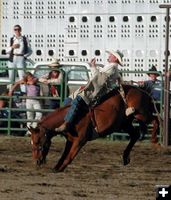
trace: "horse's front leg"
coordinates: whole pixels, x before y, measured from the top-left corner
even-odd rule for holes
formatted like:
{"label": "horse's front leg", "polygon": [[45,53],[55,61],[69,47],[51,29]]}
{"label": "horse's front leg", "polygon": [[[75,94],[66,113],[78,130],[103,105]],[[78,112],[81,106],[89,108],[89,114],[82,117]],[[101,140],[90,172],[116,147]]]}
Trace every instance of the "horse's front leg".
{"label": "horse's front leg", "polygon": [[51,144],[51,137],[47,137],[45,142],[44,143],[42,147],[42,157],[38,160],[37,161],[37,165],[39,165],[39,166],[46,163],[46,158],[48,154]]}
{"label": "horse's front leg", "polygon": [[81,148],[83,147],[86,142],[81,142],[77,139],[74,141],[73,142],[69,152],[68,153],[65,157],[65,159],[64,159],[62,164],[61,164],[59,168],[59,166],[57,167],[56,165],[55,170],[56,172],[60,172],[64,171],[64,170],[68,165],[68,163],[69,165],[78,153]]}
{"label": "horse's front leg", "polygon": [[139,134],[131,124],[127,129],[127,133],[128,132],[130,136],[130,140],[129,143],[124,151],[123,156],[123,164],[126,165],[130,163],[130,153],[134,145],[139,138]]}
{"label": "horse's front leg", "polygon": [[64,152],[63,153],[61,157],[56,165],[53,170],[53,172],[59,172],[59,169],[63,163],[65,159],[69,153],[72,146],[72,142],[67,139],[65,146]]}
{"label": "horse's front leg", "polygon": [[46,158],[48,154],[51,144],[51,138],[48,138],[43,146],[42,155],[42,164],[45,163],[46,163]]}

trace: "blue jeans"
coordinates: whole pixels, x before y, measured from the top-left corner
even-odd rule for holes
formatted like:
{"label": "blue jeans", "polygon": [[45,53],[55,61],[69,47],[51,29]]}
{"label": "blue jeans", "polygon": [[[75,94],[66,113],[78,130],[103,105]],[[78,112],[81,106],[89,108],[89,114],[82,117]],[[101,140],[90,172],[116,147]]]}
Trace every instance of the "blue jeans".
{"label": "blue jeans", "polygon": [[73,123],[73,122],[75,119],[77,115],[78,111],[80,111],[81,108],[81,104],[82,105],[84,101],[81,96],[77,95],[75,99],[72,101],[71,106],[66,115],[64,119],[65,121],[69,123]]}

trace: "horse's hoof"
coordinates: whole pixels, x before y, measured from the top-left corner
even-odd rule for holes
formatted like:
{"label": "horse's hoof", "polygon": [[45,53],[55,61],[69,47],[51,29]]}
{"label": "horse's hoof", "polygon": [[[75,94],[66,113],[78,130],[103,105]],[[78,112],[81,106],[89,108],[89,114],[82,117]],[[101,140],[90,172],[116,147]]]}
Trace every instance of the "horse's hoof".
{"label": "horse's hoof", "polygon": [[58,173],[58,170],[55,168],[54,167],[51,171],[54,173]]}
{"label": "horse's hoof", "polygon": [[40,167],[41,165],[46,164],[46,159],[39,159],[36,161],[36,165]]}
{"label": "horse's hoof", "polygon": [[60,169],[53,168],[52,171],[54,173],[59,173],[64,171],[62,170],[58,170]]}
{"label": "horse's hoof", "polygon": [[161,148],[161,144],[156,142],[155,143],[151,143],[154,148],[159,149]]}
{"label": "horse's hoof", "polygon": [[125,166],[129,164],[130,162],[130,158],[129,157],[125,158],[123,156],[123,165]]}

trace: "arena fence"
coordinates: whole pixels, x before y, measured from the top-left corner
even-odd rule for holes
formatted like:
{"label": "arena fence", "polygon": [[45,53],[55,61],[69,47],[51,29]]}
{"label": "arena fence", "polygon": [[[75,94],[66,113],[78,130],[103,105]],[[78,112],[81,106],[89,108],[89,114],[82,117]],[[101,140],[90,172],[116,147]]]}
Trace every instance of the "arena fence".
{"label": "arena fence", "polygon": [[[0,133],[4,134],[13,135],[23,135],[26,133],[27,129],[26,124],[28,121],[31,122],[35,122],[35,120],[27,120],[26,116],[26,112],[29,111],[33,111],[32,109],[26,109],[25,104],[25,100],[29,97],[25,96],[21,96],[20,94],[14,93],[15,94],[11,97],[1,94],[0,99],[4,99],[8,102],[7,106],[1,109],[0,108],[0,113],[5,112],[5,118],[1,113],[0,118]],[[62,83],[58,84],[56,84],[60,86],[60,90],[61,96],[59,97],[50,97],[47,92],[38,97],[31,97],[34,99],[38,99],[43,102],[42,105],[42,109],[40,110],[33,110],[35,111],[33,112],[38,111],[43,113],[43,115],[45,115],[50,112],[52,111],[52,110],[48,108],[48,100],[50,99],[54,99],[59,101],[60,102],[60,106],[63,106],[64,99],[69,96],[69,91],[75,90],[76,89],[80,87],[81,85],[76,84],[72,83],[69,83],[68,78],[68,74],[76,70],[71,70],[67,72],[62,76],[64,77]],[[128,135],[127,133],[113,133],[107,137],[107,139],[112,140],[122,140],[127,139]],[[141,74],[148,73],[148,71],[122,71],[123,76],[125,74],[123,73],[136,74],[134,73]],[[163,100],[163,86],[162,84],[161,93],[161,98],[159,102],[160,106],[160,114],[162,114]],[[9,82],[3,83],[0,78],[0,86],[3,85],[8,86],[6,85],[10,83]],[[161,141],[162,130],[160,127],[160,133],[158,137]],[[138,83],[131,81],[126,82],[129,84],[136,84]],[[162,81],[163,79],[162,73],[158,72],[158,73],[160,77]],[[13,105],[13,102],[17,102],[15,103],[18,104],[18,107]],[[138,127],[138,125],[135,121],[134,125]],[[152,127],[150,123],[149,127],[149,131]],[[150,137],[150,134],[148,134],[147,137]],[[62,71],[61,69],[61,73],[65,73]]]}

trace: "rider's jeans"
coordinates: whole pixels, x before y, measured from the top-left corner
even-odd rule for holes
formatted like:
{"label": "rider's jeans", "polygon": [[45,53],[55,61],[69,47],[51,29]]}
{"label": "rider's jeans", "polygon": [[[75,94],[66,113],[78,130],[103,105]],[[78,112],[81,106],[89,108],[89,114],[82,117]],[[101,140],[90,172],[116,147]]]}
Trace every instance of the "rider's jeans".
{"label": "rider's jeans", "polygon": [[77,112],[81,110],[82,101],[83,102],[84,102],[81,96],[77,95],[75,99],[72,101],[71,106],[66,115],[64,119],[66,122],[73,123],[73,120],[74,122],[76,115],[77,117]]}

